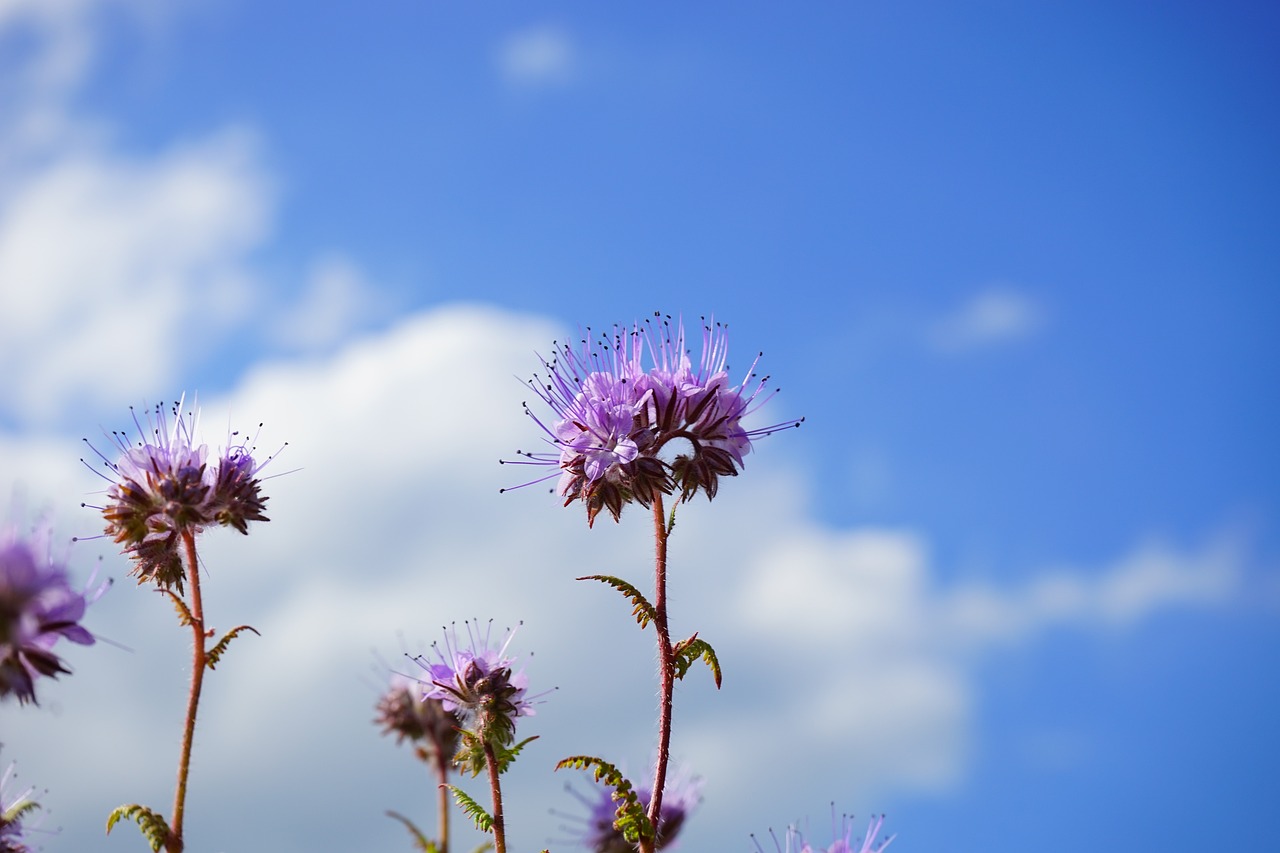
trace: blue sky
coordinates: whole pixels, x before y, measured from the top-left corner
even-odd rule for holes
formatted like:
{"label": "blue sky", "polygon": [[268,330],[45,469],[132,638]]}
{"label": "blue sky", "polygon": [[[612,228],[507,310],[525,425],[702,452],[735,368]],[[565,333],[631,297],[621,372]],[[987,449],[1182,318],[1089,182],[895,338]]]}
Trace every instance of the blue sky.
{"label": "blue sky", "polygon": [[[0,472],[72,536],[97,529],[78,504],[100,486],[78,466],[82,439],[126,424],[127,407],[198,390],[215,443],[227,418],[265,424],[264,445],[290,444],[272,489],[271,522],[248,539],[212,537],[206,553],[212,607],[259,628],[212,678],[195,768],[193,850],[407,850],[387,807],[430,821],[426,780],[368,724],[375,695],[371,648],[388,658],[433,639],[449,619],[522,620],[531,678],[560,686],[532,724],[542,738],[512,775],[517,850],[536,850],[561,835],[546,809],[573,807],[545,768],[562,755],[592,749],[641,765],[650,747],[650,652],[618,601],[569,579],[605,564],[641,580],[649,548],[639,516],[592,529],[537,489],[497,496],[512,474],[493,462],[534,441],[519,384],[554,337],[660,312],[728,321],[734,367],[757,352],[781,389],[761,421],[806,416],[804,428],[766,439],[713,505],[690,504],[673,543],[677,625],[713,640],[727,670],[723,692],[690,682],[677,697],[677,749],[708,781],[684,850],[748,850],[747,834],[839,810],[888,813],[904,850],[1100,850],[1268,849],[1280,841],[1264,810],[1276,799],[1280,568],[1280,406],[1280,160],[1279,13],[1260,4],[912,3],[646,5],[378,3],[362,9],[294,3],[14,0],[0,4],[0,359]],[[121,645],[69,651],[76,675],[50,687],[43,709],[0,707],[0,742],[53,808],[46,850],[138,849],[131,830],[100,839],[105,812],[127,800],[167,803],[187,663],[176,626],[106,545],[90,541],[71,550],[78,573],[102,563],[120,582],[91,611],[90,628]]]}

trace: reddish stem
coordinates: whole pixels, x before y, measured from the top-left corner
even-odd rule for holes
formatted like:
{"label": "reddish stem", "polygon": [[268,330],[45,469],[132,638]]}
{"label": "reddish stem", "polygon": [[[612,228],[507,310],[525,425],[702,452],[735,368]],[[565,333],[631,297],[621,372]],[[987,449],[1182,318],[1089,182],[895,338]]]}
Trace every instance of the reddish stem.
{"label": "reddish stem", "polygon": [[660,685],[659,740],[652,796],[648,811],[649,820],[654,832],[654,838],[648,845],[643,839],[640,848],[642,853],[652,853],[656,848],[662,801],[668,765],[671,733],[675,664],[668,623],[666,588],[667,542],[669,532],[667,528],[662,494],[655,491],[652,505],[655,536],[655,577],[654,622],[658,637],[658,650]]}
{"label": "reddish stem", "polygon": [[495,853],[506,853],[505,832],[502,801],[500,787],[498,762],[492,746],[486,741],[484,745],[484,749],[490,780],[493,803],[492,822],[492,830],[494,837]]}
{"label": "reddish stem", "polygon": [[199,574],[194,535],[191,531],[183,531],[182,536],[187,558],[187,578],[191,590],[190,613],[193,636],[193,668],[183,737],[170,833],[165,845],[167,853],[182,853],[185,806],[189,769],[197,712],[207,660],[205,643],[206,637],[203,618],[202,600],[199,582]]}

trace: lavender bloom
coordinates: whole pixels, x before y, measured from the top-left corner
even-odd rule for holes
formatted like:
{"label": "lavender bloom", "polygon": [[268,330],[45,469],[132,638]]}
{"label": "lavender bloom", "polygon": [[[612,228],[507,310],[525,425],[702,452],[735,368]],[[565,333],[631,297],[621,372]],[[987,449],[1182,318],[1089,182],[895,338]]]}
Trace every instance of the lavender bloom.
{"label": "lavender bloom", "polygon": [[456,712],[445,710],[442,700],[435,698],[425,699],[423,682],[393,672],[390,687],[376,705],[377,716],[374,722],[383,727],[383,734],[396,734],[397,744],[407,740],[415,744],[419,758],[445,766],[457,748],[462,721]]}
{"label": "lavender bloom", "polygon": [[0,698],[14,693],[21,704],[36,702],[35,681],[40,676],[54,678],[69,671],[52,649],[60,637],[83,646],[94,644],[94,638],[80,623],[87,606],[100,596],[108,584],[86,594],[71,590],[64,564],[51,558],[50,527],[42,523],[28,540],[21,538],[11,526],[0,529]]}
{"label": "lavender bloom", "polygon": [[[896,835],[886,837],[877,844],[876,838],[882,827],[885,815],[873,816],[870,822],[865,836],[861,839],[853,840],[853,829],[851,816],[846,815],[841,818],[840,828],[833,830],[834,839],[831,845],[825,848],[816,848],[811,846],[799,829],[794,826],[788,827],[781,844],[775,835],[773,839],[777,853],[839,853],[882,853],[896,837]],[[755,842],[757,853],[765,853],[758,840],[752,836]]]}
{"label": "lavender bloom", "polygon": [[[598,784],[594,800],[570,788],[570,792],[590,810],[580,833],[579,844],[593,853],[633,853],[638,849],[637,845],[629,843],[614,825],[617,815],[618,802],[613,799],[613,789]],[[674,842],[686,821],[701,802],[702,779],[680,772],[670,777],[664,789],[659,824],[656,831],[656,849],[675,849]],[[652,797],[652,784],[646,784],[635,789],[642,808],[648,810]]]}
{"label": "lavender bloom", "polygon": [[112,432],[109,437],[120,454],[116,462],[89,445],[109,470],[108,505],[100,508],[107,523],[105,530],[136,562],[132,573],[142,582],[152,581],[162,588],[175,587],[182,593],[184,572],[180,549],[183,535],[195,535],[211,524],[230,526],[246,534],[248,521],[269,521],[263,513],[266,500],[261,494],[258,473],[271,459],[255,464],[249,443],[231,444],[238,434],[232,432],[227,448],[210,467],[207,446],[194,441],[199,411],[183,413],[181,400],[167,412],[158,405],[147,415],[145,428],[135,413],[134,421],[140,439],[132,445],[124,432]]}
{"label": "lavender bloom", "polygon": [[[736,476],[752,446],[753,440],[800,423],[796,420],[748,431],[740,422],[770,399],[775,392],[766,392],[767,377],[756,379],[756,357],[739,385],[731,386],[727,369],[727,326],[712,322],[704,323],[701,357],[696,369],[688,354],[683,324],[659,318],[583,340],[580,349],[558,343],[552,360],[542,359],[547,377],[536,376],[529,385],[556,416],[550,427],[525,407],[544,432],[555,453],[519,453],[521,463],[554,466],[560,471],[557,492],[567,504],[580,499],[586,507],[589,525],[604,507],[617,521],[624,505],[633,501],[648,507],[657,494],[671,494],[677,487],[685,501],[701,490],[714,499],[722,476]],[[669,443],[678,440],[667,456],[661,456]]]}
{"label": "lavender bloom", "polygon": [[14,767],[12,762],[0,777],[0,853],[29,853],[31,848],[23,843],[24,829],[22,819],[40,806],[30,798],[33,790],[29,787],[20,793],[11,793],[9,789],[13,779]]}
{"label": "lavender bloom", "polygon": [[504,747],[513,743],[516,717],[534,716],[532,697],[526,695],[527,677],[523,671],[512,671],[516,660],[505,655],[515,629],[508,632],[500,645],[494,647],[491,642],[492,621],[481,636],[478,625],[468,622],[466,626],[470,645],[463,648],[455,630],[445,632],[444,645],[432,644],[438,663],[427,662],[420,656],[414,659],[429,673],[430,681],[423,693],[424,700],[440,700],[444,711],[457,713],[463,718],[471,734],[481,742]]}

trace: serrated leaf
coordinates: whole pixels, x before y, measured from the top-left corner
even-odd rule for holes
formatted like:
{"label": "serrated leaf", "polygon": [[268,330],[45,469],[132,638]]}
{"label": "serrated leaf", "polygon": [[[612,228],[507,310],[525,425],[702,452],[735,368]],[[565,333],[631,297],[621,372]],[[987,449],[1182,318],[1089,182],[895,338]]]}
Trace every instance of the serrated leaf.
{"label": "serrated leaf", "polygon": [[446,786],[452,793],[458,806],[471,818],[479,830],[486,833],[492,831],[493,819],[484,808],[477,803],[461,789],[453,785]]}
{"label": "serrated leaf", "polygon": [[615,814],[614,826],[630,844],[638,844],[642,838],[652,839],[654,835],[652,826],[641,804],[632,784],[614,765],[594,756],[578,755],[561,760],[556,766],[555,770],[569,769],[591,770],[595,782],[601,782],[614,789],[612,799],[619,804]]}
{"label": "serrated leaf", "polygon": [[217,644],[206,652],[206,664],[210,670],[214,669],[229,645],[230,641],[247,629],[256,635],[261,636],[257,630],[248,625],[241,625],[229,631],[219,640]]}
{"label": "serrated leaf", "polygon": [[106,831],[108,835],[116,823],[122,819],[132,819],[136,821],[142,834],[148,839],[153,853],[158,853],[170,837],[170,830],[165,819],[147,807],[137,804],[129,804],[118,807],[112,811],[107,820]]}
{"label": "serrated leaf", "polygon": [[401,822],[407,828],[414,840],[414,848],[425,853],[439,853],[439,849],[435,842],[426,838],[424,834],[406,817],[394,811],[389,810],[385,813],[390,817]]}
{"label": "serrated leaf", "polygon": [[577,578],[577,580],[597,580],[607,584],[621,592],[634,604],[632,614],[642,629],[657,617],[654,608],[640,591],[631,584],[619,578],[605,575],[592,575]]}
{"label": "serrated leaf", "polygon": [[174,603],[180,623],[184,626],[189,626],[193,624],[194,619],[185,601],[178,595],[168,588],[159,590],[169,596]]}
{"label": "serrated leaf", "polygon": [[712,672],[717,689],[721,688],[722,672],[713,648],[704,640],[698,638],[696,633],[687,639],[675,644],[672,649],[674,658],[675,676],[678,680],[682,680],[687,673],[694,661],[700,658],[707,663]]}

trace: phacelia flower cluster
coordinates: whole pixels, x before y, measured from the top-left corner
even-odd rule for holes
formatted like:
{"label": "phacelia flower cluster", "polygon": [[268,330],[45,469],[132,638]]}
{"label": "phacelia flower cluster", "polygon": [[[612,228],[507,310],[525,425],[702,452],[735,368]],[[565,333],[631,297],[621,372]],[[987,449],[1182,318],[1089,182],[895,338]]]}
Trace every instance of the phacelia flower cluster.
{"label": "phacelia flower cluster", "polygon": [[[639,848],[625,839],[622,832],[615,827],[618,805],[611,787],[598,785],[593,799],[570,788],[570,793],[586,806],[589,812],[578,838],[580,845],[593,853],[634,853]],[[656,849],[675,849],[674,843],[686,822],[701,802],[702,780],[683,770],[669,777],[664,789],[658,826],[656,830]],[[636,793],[642,807],[647,811],[652,799],[652,783],[636,787]]]}
{"label": "phacelia flower cluster", "polygon": [[457,749],[462,721],[456,711],[445,710],[442,699],[424,697],[425,687],[421,681],[393,672],[390,685],[377,704],[375,723],[381,726],[385,735],[395,734],[397,743],[409,741],[423,760],[444,765],[452,758]]}
{"label": "phacelia flower cluster", "polygon": [[158,405],[143,419],[133,414],[139,440],[133,443],[125,432],[113,432],[108,436],[120,455],[115,461],[89,445],[109,470],[109,475],[90,465],[109,482],[107,506],[100,508],[106,522],[105,533],[113,538],[134,561],[133,573],[142,582],[151,581],[163,588],[173,587],[182,592],[184,571],[181,553],[183,536],[193,536],[212,525],[229,526],[247,535],[249,522],[268,521],[264,513],[267,498],[262,495],[258,473],[272,458],[259,463],[253,458],[254,447],[237,433],[230,433],[226,449],[210,463],[207,445],[196,443],[197,411],[183,412],[181,400],[168,410]]}
{"label": "phacelia flower cluster", "polygon": [[458,714],[463,719],[462,746],[454,760],[476,773],[483,766],[485,745],[500,750],[513,745],[517,717],[535,715],[533,698],[527,694],[527,677],[524,672],[515,670],[516,659],[507,656],[507,649],[514,635],[514,628],[497,645],[492,640],[492,621],[481,631],[479,624],[468,622],[466,626],[468,646],[461,645],[456,627],[445,631],[444,644],[433,644],[436,662],[429,661],[420,656],[414,659],[427,671],[430,681],[423,691],[423,700],[439,700],[444,711]]}
{"label": "phacelia flower cluster", "polygon": [[80,624],[88,605],[100,596],[108,584],[86,593],[72,590],[65,565],[52,556],[50,528],[42,523],[30,537],[21,537],[11,525],[0,529],[0,699],[13,695],[23,704],[36,701],[36,680],[40,677],[54,678],[69,671],[52,649],[59,639],[88,646],[95,642],[93,635]]}
{"label": "phacelia flower cluster", "polygon": [[657,495],[679,492],[683,501],[702,491],[712,500],[718,491],[720,476],[736,476],[755,439],[800,424],[803,419],[754,429],[744,428],[742,421],[777,393],[766,391],[769,377],[757,378],[758,355],[738,385],[731,385],[727,368],[727,326],[710,321],[703,323],[701,357],[696,367],[691,359],[682,322],[657,316],[629,328],[618,326],[598,337],[586,336],[579,347],[557,343],[554,356],[542,360],[547,376],[535,376],[529,385],[555,415],[549,426],[526,406],[525,410],[543,430],[555,453],[520,453],[521,463],[554,466],[559,470],[558,494],[569,504],[578,499],[586,506],[589,525],[605,507],[617,521],[624,506],[634,501],[648,508]]}
{"label": "phacelia flower cluster", "polygon": [[0,853],[28,853],[31,849],[23,840],[26,834],[23,820],[40,807],[31,797],[34,789],[29,787],[19,792],[12,791],[14,779],[14,766],[12,762],[0,777]]}
{"label": "phacelia flower cluster", "polygon": [[[827,847],[815,847],[808,842],[801,831],[794,826],[788,827],[782,842],[770,832],[777,853],[882,853],[896,837],[896,834],[877,841],[886,816],[873,816],[868,826],[866,834],[860,839],[854,839],[852,819],[847,815],[841,818],[839,827],[833,829],[834,841]],[[758,853],[765,853],[758,840],[752,835]]]}

